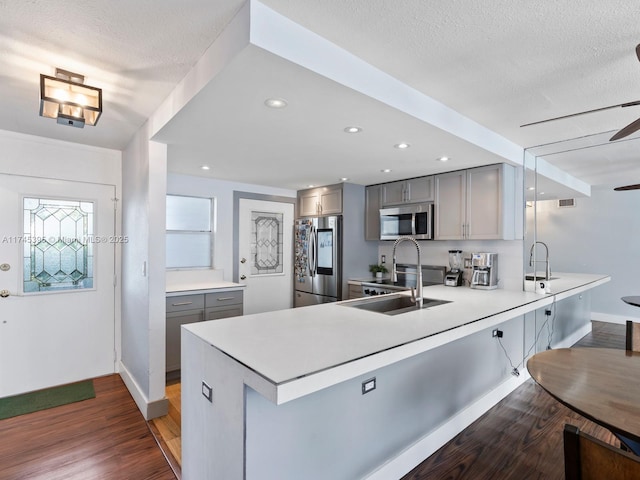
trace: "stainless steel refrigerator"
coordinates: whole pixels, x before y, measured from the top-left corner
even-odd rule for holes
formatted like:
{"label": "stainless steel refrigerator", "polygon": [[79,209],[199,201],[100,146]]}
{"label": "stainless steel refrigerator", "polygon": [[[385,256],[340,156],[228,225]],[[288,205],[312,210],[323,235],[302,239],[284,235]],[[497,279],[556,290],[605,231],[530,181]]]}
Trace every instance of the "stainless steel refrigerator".
{"label": "stainless steel refrigerator", "polygon": [[342,299],[342,216],[329,216],[325,217],[302,218],[295,221],[294,241],[295,247],[294,282],[295,287],[294,298],[295,307],[334,302]]}

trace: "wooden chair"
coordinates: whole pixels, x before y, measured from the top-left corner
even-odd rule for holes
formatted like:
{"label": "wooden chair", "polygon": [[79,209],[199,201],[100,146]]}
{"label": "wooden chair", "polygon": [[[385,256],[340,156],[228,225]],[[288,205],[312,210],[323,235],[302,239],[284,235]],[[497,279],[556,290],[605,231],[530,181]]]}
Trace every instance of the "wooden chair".
{"label": "wooden chair", "polygon": [[631,351],[640,352],[640,323],[635,322],[628,320],[626,322],[626,350]]}
{"label": "wooden chair", "polygon": [[[626,350],[631,351],[640,352],[640,323],[639,323],[628,320],[626,322]],[[631,439],[619,434],[615,434],[618,439],[620,440],[622,449],[633,453],[640,456],[640,442]]]}
{"label": "wooden chair", "polygon": [[640,478],[640,457],[603,442],[587,434],[580,432],[578,428],[572,425],[566,424],[564,430],[565,480],[634,480]]}

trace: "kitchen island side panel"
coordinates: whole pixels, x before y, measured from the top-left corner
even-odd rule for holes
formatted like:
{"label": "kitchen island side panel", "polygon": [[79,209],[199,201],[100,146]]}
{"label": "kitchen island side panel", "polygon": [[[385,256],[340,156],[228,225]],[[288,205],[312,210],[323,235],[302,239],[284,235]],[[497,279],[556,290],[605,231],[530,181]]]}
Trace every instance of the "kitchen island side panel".
{"label": "kitchen island side panel", "polygon": [[[247,480],[265,479],[265,472],[271,472],[269,477],[281,480],[326,480],[350,480],[364,478],[384,462],[394,457],[510,377],[511,368],[499,345],[487,329],[438,348],[278,406],[251,389],[246,392],[246,442]],[[502,325],[504,332],[503,344],[515,358],[522,358],[524,317],[520,316]],[[376,389],[362,395],[362,383],[376,377]]]}

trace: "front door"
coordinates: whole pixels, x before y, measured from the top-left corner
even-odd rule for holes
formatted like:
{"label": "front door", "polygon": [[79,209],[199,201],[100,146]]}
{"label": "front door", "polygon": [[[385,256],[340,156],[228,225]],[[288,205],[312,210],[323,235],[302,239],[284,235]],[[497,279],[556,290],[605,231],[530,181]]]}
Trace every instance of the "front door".
{"label": "front door", "polygon": [[248,314],[292,308],[293,300],[292,245],[294,207],[293,203],[284,203],[241,198],[239,202],[238,232],[239,244],[239,259],[238,270],[240,283],[246,284],[244,295],[244,313]]}
{"label": "front door", "polygon": [[115,371],[114,268],[116,243],[126,240],[114,237],[114,187],[110,186],[0,174],[0,296],[0,397],[7,396],[112,373]]}

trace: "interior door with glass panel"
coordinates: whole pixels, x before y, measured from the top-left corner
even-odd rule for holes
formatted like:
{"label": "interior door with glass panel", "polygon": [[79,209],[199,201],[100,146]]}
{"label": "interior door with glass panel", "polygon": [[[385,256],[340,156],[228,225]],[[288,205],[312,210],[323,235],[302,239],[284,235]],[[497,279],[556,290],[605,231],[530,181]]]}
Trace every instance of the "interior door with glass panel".
{"label": "interior door with glass panel", "polygon": [[115,369],[115,277],[115,245],[127,239],[115,236],[114,186],[83,183],[0,174],[0,318],[0,397],[11,395],[113,373]]}
{"label": "interior door with glass panel", "polygon": [[239,203],[238,221],[239,257],[238,271],[240,276],[239,281],[246,286],[244,293],[244,314],[250,314],[292,308],[293,304],[293,271],[292,264],[293,222],[294,207],[292,203],[274,202],[242,198]]}

